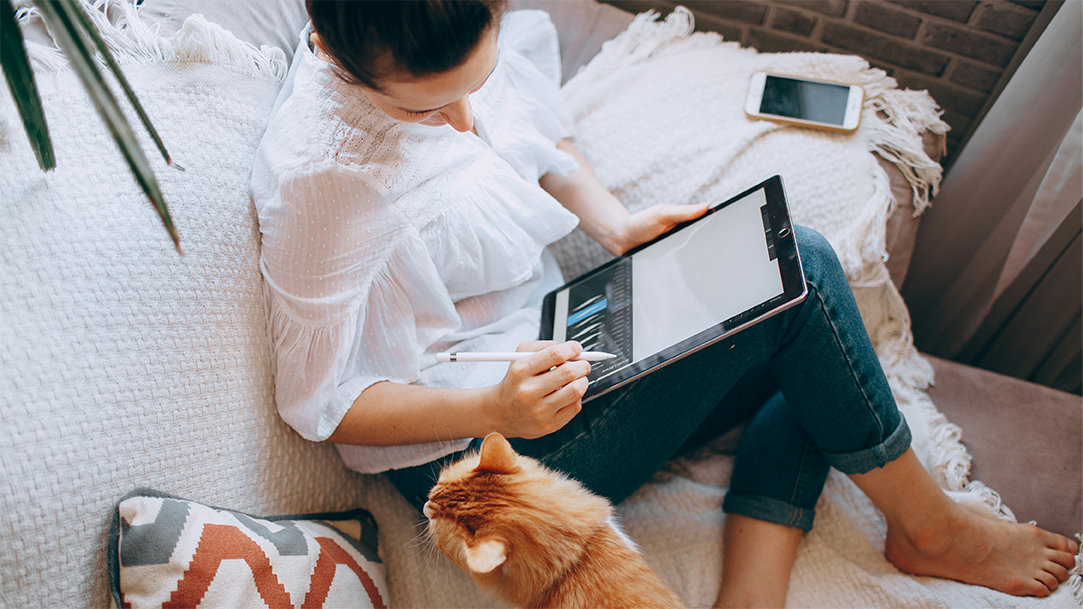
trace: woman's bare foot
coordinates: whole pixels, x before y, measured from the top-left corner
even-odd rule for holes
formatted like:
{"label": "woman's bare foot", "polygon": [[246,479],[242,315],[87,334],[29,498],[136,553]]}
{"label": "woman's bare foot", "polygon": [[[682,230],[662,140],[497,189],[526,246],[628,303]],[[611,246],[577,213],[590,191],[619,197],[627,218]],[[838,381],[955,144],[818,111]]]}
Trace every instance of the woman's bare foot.
{"label": "woman's bare foot", "polygon": [[988,514],[979,513],[954,502],[944,494],[918,460],[911,448],[897,459],[867,473],[850,476],[884,514],[888,525],[885,555],[899,569],[914,574],[936,576],[984,586],[1014,595],[1046,596],[1068,578],[1068,572],[1073,566],[1077,545],[1074,541],[1031,525],[1007,522]]}
{"label": "woman's bare foot", "polygon": [[1018,596],[1046,596],[1068,578],[1068,572],[1075,564],[1077,545],[1067,537],[1049,532],[1029,524],[1005,521],[990,514],[983,514],[952,502],[945,513],[929,519],[919,528],[907,533],[889,524],[884,555],[899,569],[917,575],[929,575],[985,586]]}
{"label": "woman's bare foot", "polygon": [[911,574],[936,576],[984,586],[1017,596],[1047,596],[1067,579],[1069,571],[1074,565],[1074,557],[1077,547],[1074,541],[1031,525],[1004,521],[990,514],[982,514],[956,504],[949,514],[933,519],[921,530],[907,534],[889,525],[885,554],[896,567]]}

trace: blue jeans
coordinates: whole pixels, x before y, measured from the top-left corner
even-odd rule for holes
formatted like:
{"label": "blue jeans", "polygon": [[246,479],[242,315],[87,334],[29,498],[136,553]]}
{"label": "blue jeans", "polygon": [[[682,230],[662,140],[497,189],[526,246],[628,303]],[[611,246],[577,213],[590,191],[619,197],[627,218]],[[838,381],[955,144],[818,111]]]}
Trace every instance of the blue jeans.
{"label": "blue jeans", "polygon": [[[647,481],[665,462],[697,442],[716,436],[747,420],[723,507],[724,511],[805,530],[812,528],[815,506],[831,466],[847,474],[868,472],[901,456],[911,444],[910,431],[897,408],[843,272],[829,242],[811,229],[798,228],[796,233],[809,291],[805,302],[614,391],[586,403],[582,411],[561,430],[539,439],[511,439],[514,449],[578,480],[591,490],[619,503]],[[422,505],[441,464],[462,457],[457,453],[430,464],[389,472],[392,481],[415,506]]]}

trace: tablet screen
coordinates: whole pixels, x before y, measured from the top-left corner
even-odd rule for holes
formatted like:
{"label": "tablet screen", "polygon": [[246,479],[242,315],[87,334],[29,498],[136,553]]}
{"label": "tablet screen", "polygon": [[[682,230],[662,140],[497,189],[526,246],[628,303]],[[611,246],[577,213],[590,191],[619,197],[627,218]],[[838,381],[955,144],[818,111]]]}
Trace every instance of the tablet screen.
{"label": "tablet screen", "polygon": [[[617,358],[592,364],[590,395],[614,386],[728,334],[784,306],[805,293],[803,280],[778,179],[778,201],[769,205],[770,181],[711,209],[706,215],[579,278],[549,295],[543,316],[543,338],[579,341],[585,349],[615,353]],[[779,255],[779,247],[793,255]]]}
{"label": "tablet screen", "polygon": [[633,291],[633,331],[632,360],[637,361],[689,338],[782,293],[783,289],[778,261],[768,249],[763,223],[766,200],[762,188],[682,231],[631,256]]}

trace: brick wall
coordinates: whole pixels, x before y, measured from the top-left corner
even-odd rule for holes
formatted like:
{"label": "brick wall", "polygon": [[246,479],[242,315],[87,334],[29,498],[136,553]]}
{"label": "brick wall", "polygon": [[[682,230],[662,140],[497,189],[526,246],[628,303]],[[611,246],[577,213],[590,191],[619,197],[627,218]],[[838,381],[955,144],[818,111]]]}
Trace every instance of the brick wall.
{"label": "brick wall", "polygon": [[634,14],[652,8],[665,15],[680,3],[695,13],[697,30],[720,32],[724,38],[765,52],[816,51],[856,54],[895,77],[901,87],[928,90],[944,111],[943,118],[952,128],[948,138],[948,161],[991,96],[1033,26],[1044,6],[1045,0],[686,0],[682,2],[667,0],[602,0]]}

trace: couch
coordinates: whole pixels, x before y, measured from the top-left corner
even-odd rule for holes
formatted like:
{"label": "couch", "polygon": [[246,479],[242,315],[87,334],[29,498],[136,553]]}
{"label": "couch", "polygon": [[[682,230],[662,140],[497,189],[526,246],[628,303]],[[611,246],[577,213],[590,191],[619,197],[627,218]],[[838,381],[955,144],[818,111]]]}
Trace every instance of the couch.
{"label": "couch", "polygon": [[[305,442],[279,419],[275,410],[258,259],[259,234],[247,192],[249,164],[305,18],[301,1],[243,2],[144,0],[133,33],[114,47],[126,55],[122,63],[184,173],[158,165],[159,178],[181,235],[185,255],[177,255],[73,78],[46,52],[36,62],[60,166],[49,176],[38,171],[6,90],[0,97],[0,417],[0,495],[6,516],[0,528],[0,606],[104,607],[110,603],[106,536],[118,500],[134,487],[148,487],[193,500],[259,515],[296,514],[367,508],[380,528],[380,551],[389,574],[391,606],[408,606],[440,596],[431,589],[456,573],[445,564],[435,574],[409,557],[419,552],[410,509],[382,476],[360,476],[343,468],[332,446]],[[970,476],[996,490],[1015,516],[1068,535],[1083,530],[1081,490],[1081,398],[941,359],[930,358],[936,379],[928,394],[948,420],[958,424],[973,461]],[[631,21],[632,15],[593,1],[557,2],[525,0],[517,4],[550,10],[559,31],[565,81]],[[897,286],[903,279],[920,219],[911,215],[909,185],[894,171],[891,186],[899,203],[888,225],[889,270]],[[46,40],[30,18],[24,24],[32,40]]]}

